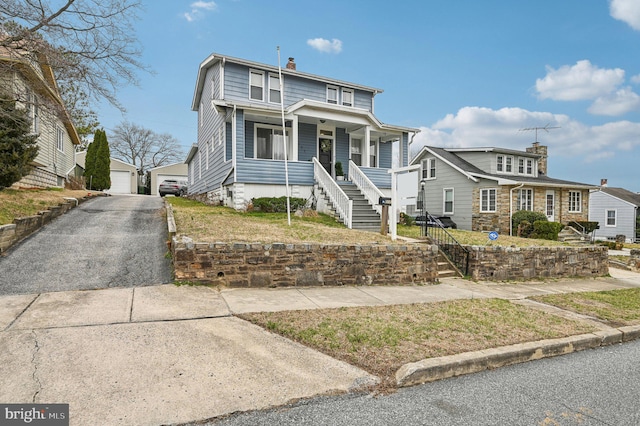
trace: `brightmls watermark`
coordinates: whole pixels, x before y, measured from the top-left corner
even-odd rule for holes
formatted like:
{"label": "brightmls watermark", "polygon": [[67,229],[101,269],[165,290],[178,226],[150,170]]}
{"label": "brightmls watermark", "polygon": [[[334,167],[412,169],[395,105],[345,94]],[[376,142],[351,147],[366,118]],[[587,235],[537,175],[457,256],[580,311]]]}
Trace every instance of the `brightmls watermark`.
{"label": "brightmls watermark", "polygon": [[0,404],[0,426],[26,425],[47,426],[69,426],[69,404]]}

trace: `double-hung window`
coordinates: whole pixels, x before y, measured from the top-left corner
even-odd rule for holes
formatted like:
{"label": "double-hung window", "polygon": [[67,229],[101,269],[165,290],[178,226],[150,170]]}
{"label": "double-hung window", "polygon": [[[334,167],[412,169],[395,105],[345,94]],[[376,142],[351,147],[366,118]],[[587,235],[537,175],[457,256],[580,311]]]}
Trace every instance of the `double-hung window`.
{"label": "double-hung window", "polygon": [[327,103],[333,104],[337,104],[338,102],[338,88],[334,86],[327,86],[327,90],[326,95],[327,99]]}
{"label": "double-hung window", "polygon": [[502,155],[497,155],[496,160],[496,171],[499,172],[504,172],[504,163],[505,157]]}
{"label": "double-hung window", "polygon": [[436,163],[435,158],[428,158],[422,161],[422,178],[425,179],[435,179],[436,175]]}
{"label": "double-hung window", "polygon": [[518,193],[518,210],[524,210],[533,211],[533,189],[520,189]]}
{"label": "double-hung window", "polygon": [[264,73],[261,71],[250,70],[250,91],[249,96],[251,100],[264,101]]}
{"label": "double-hung window", "polygon": [[581,192],[579,191],[569,191],[569,212],[578,213],[582,212],[581,211]]}
{"label": "double-hung window", "polygon": [[[283,136],[282,129],[274,127],[256,127],[255,132],[255,157],[262,159],[285,160],[285,139]],[[287,131],[286,143],[287,157],[290,161],[292,157],[292,148],[291,139]]]}
{"label": "double-hung window", "polygon": [[353,90],[349,89],[342,89],[342,105],[352,107],[353,105]]}
{"label": "double-hung window", "polygon": [[269,103],[280,103],[281,101],[280,85],[280,81],[278,75],[269,74]]}
{"label": "double-hung window", "polygon": [[533,159],[527,159],[526,162],[526,174],[529,175],[533,175]]}
{"label": "double-hung window", "polygon": [[496,196],[497,192],[495,188],[491,188],[487,189],[480,189],[480,212],[485,213],[492,213],[496,212]]}
{"label": "double-hung window", "polygon": [[525,160],[522,158],[518,158],[518,173],[520,174],[524,174],[525,170]]}
{"label": "double-hung window", "polygon": [[511,156],[506,156],[505,159],[505,167],[504,165],[505,170],[503,170],[507,173],[512,173],[513,171],[513,157]]}
{"label": "double-hung window", "polygon": [[64,152],[64,133],[62,129],[63,128],[57,127],[56,130],[56,147],[58,151]]}
{"label": "double-hung window", "polygon": [[447,189],[443,189],[443,214],[454,214],[454,189],[452,188],[445,188]]}
{"label": "double-hung window", "polygon": [[617,224],[617,211],[613,209],[611,210],[606,210],[606,226],[609,227],[615,227]]}

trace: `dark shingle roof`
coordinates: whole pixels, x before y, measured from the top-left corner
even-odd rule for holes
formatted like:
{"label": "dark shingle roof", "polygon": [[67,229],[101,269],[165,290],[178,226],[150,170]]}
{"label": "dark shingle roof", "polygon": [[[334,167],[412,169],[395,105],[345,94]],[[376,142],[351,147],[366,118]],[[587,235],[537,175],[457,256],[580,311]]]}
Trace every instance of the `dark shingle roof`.
{"label": "dark shingle roof", "polygon": [[[557,179],[552,178],[546,175],[540,174],[536,177],[532,176],[520,175],[496,174],[490,173],[483,170],[456,155],[456,150],[450,151],[444,148],[425,146],[425,148],[429,150],[449,163],[471,176],[487,178],[498,180],[510,180],[515,182],[526,183],[534,185],[538,185],[572,187],[590,187],[595,188],[595,185],[588,184]],[[510,151],[514,153],[520,153],[526,155],[532,154],[519,151]],[[496,151],[505,152],[509,150],[495,149]]]}
{"label": "dark shingle roof", "polygon": [[630,203],[640,207],[640,194],[635,193],[622,188],[602,187],[601,191],[611,195],[622,200]]}

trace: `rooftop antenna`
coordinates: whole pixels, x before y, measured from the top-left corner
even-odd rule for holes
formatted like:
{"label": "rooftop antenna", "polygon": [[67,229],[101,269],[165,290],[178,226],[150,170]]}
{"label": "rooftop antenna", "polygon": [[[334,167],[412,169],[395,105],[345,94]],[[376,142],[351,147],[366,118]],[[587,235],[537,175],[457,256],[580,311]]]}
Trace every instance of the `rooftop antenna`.
{"label": "rooftop antenna", "polygon": [[556,129],[560,128],[560,126],[550,126],[550,123],[547,123],[545,126],[541,127],[532,127],[519,129],[519,131],[535,131],[535,139],[534,143],[538,143],[538,130],[543,130],[547,132],[548,134],[549,130]]}

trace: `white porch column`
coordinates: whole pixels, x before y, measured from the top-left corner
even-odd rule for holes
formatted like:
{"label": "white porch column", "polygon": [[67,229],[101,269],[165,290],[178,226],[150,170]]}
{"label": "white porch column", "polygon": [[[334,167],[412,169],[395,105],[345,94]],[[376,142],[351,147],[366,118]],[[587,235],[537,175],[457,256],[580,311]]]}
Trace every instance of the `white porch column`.
{"label": "white porch column", "polygon": [[298,127],[298,116],[294,115],[292,119],[292,146],[291,161],[297,161],[298,159],[299,130]]}
{"label": "white porch column", "polygon": [[363,154],[364,156],[362,163],[363,167],[370,167],[370,126],[365,126],[365,133]]}

